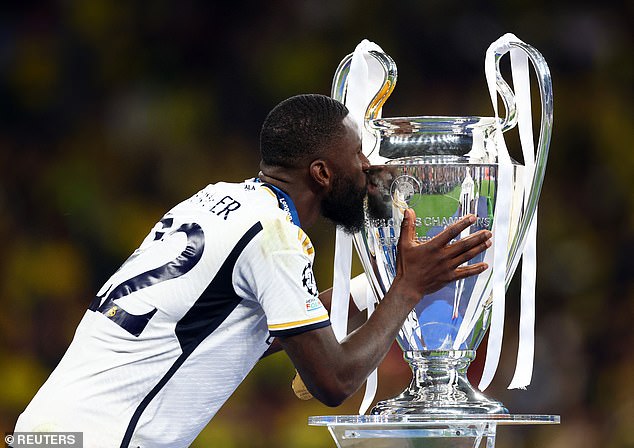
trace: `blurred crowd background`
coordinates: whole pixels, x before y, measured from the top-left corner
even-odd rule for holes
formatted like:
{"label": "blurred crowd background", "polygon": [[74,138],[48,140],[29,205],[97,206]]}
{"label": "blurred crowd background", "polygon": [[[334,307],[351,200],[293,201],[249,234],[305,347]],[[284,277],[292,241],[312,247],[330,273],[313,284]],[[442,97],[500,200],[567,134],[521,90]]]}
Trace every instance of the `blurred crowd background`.
{"label": "blurred crowd background", "polygon": [[[0,432],[11,432],[17,417],[62,356],[94,293],[137,245],[166,210],[211,182],[241,180],[258,174],[258,131],[267,111],[287,96],[308,92],[328,94],[336,65],[365,37],[377,43],[394,58],[400,71],[397,86],[382,115],[492,115],[483,70],[485,49],[503,33],[512,32],[541,51],[550,65],[554,86],[555,119],[550,157],[539,210],[536,361],[533,382],[527,391],[506,389],[515,365],[518,289],[514,281],[507,296],[507,324],[501,366],[488,394],[503,401],[513,413],[561,414],[562,425],[501,428],[498,433],[497,447],[634,447],[634,298],[632,253],[634,249],[634,154],[632,2],[493,1],[484,2],[430,1],[245,0],[236,2],[66,0],[55,2],[8,2],[0,7],[0,296]],[[356,414],[362,396],[358,394],[338,409],[297,400],[289,387],[295,370],[282,352],[262,361],[196,441],[194,447],[334,447],[326,429],[306,426],[309,415]],[[396,346],[380,368],[378,399],[391,397],[404,389],[411,375]],[[334,236],[329,223],[307,230],[317,248],[316,273],[321,290],[331,285]],[[478,377],[482,353],[469,374]]]}

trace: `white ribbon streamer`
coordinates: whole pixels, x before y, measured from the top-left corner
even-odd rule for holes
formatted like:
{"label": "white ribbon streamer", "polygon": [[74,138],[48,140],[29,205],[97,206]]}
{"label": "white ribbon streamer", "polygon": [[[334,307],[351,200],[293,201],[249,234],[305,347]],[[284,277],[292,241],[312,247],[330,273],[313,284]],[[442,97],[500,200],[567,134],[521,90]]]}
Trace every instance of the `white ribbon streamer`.
{"label": "white ribbon streamer", "polygon": [[[359,414],[362,415],[366,413],[373,401],[378,387],[378,372],[376,368],[367,378],[365,390],[363,399],[359,409]],[[375,310],[375,298],[371,288],[368,284],[366,294],[367,317],[369,318]]]}
{"label": "white ribbon streamer", "polygon": [[[501,350],[503,332],[506,277],[513,274],[515,268],[508,263],[508,252],[511,243],[509,231],[512,213],[519,213],[519,210],[512,211],[512,166],[499,123],[496,84],[496,53],[501,57],[509,51],[511,55],[511,69],[514,82],[514,90],[521,144],[524,161],[523,191],[524,212],[526,212],[534,173],[535,161],[531,114],[530,85],[527,54],[520,49],[511,47],[511,42],[522,43],[514,34],[506,34],[490,46],[486,53],[485,72],[497,123],[496,140],[499,172],[498,197],[493,227],[494,241],[494,255],[492,279],[493,296],[492,315],[485,365],[479,387],[482,391],[490,384],[497,368]],[[535,289],[536,257],[536,212],[535,215],[521,217],[531,221],[524,247],[518,248],[523,260],[522,269],[520,330],[516,371],[508,388],[525,388],[530,382],[532,374],[534,354]]]}
{"label": "white ribbon streamer", "polygon": [[331,304],[331,313],[330,318],[333,331],[338,341],[341,341],[347,334],[348,312],[350,292],[350,281],[352,258],[352,240],[351,236],[338,227],[336,230],[333,281]]}
{"label": "white ribbon streamer", "polygon": [[491,382],[498,366],[501,350],[503,334],[505,305],[505,283],[509,244],[510,214],[512,203],[513,176],[512,169],[512,163],[505,144],[499,118],[496,79],[496,53],[503,54],[510,50],[508,34],[493,42],[485,54],[485,74],[494,112],[496,128],[495,137],[495,148],[497,152],[498,168],[498,182],[495,215],[492,229],[493,235],[493,247],[494,257],[492,269],[492,301],[491,322],[484,369],[478,388],[484,391]]}
{"label": "white ribbon streamer", "polygon": [[[518,353],[515,372],[509,388],[524,388],[530,384],[532,376],[534,355],[535,299],[536,267],[536,252],[537,206],[533,216],[523,217],[531,221],[522,255],[521,303]],[[535,168],[535,157],[530,91],[529,67],[527,54],[519,49],[513,48],[510,55],[520,138],[524,161],[524,209],[527,210]]]}

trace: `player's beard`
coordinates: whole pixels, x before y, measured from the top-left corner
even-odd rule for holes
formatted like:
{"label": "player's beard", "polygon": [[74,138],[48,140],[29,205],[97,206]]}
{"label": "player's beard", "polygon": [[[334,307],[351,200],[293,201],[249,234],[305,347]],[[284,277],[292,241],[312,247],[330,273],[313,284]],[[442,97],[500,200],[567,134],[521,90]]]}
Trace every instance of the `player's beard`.
{"label": "player's beard", "polygon": [[349,177],[339,176],[334,178],[332,190],[328,196],[324,198],[321,204],[321,211],[322,215],[337,225],[341,227],[348,233],[352,234],[362,230],[364,225],[364,200],[366,196],[367,190],[366,186],[360,187]]}

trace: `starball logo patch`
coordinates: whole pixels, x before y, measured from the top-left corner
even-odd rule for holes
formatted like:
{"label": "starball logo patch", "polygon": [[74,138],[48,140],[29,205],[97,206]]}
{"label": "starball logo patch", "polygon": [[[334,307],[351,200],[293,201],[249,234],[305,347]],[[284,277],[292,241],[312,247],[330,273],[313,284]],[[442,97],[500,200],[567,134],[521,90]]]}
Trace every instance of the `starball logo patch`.
{"label": "starball logo patch", "polygon": [[312,264],[309,262],[304,269],[302,275],[302,284],[305,289],[312,297],[306,300],[306,310],[311,311],[321,307],[321,303],[318,299],[318,292],[315,278],[313,272],[312,268]]}

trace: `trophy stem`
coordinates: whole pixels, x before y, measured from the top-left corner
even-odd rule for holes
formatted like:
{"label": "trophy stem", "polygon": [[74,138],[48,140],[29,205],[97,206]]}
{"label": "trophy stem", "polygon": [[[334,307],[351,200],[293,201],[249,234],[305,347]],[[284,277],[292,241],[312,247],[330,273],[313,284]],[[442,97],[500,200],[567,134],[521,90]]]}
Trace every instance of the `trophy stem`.
{"label": "trophy stem", "polygon": [[434,415],[461,414],[505,414],[509,413],[502,403],[489,399],[472,387],[466,375],[468,367],[475,356],[475,350],[452,350],[448,351],[404,351],[404,359],[408,362],[413,373],[413,378],[408,388],[395,398],[379,402],[370,412],[374,415],[400,415],[421,414]]}

